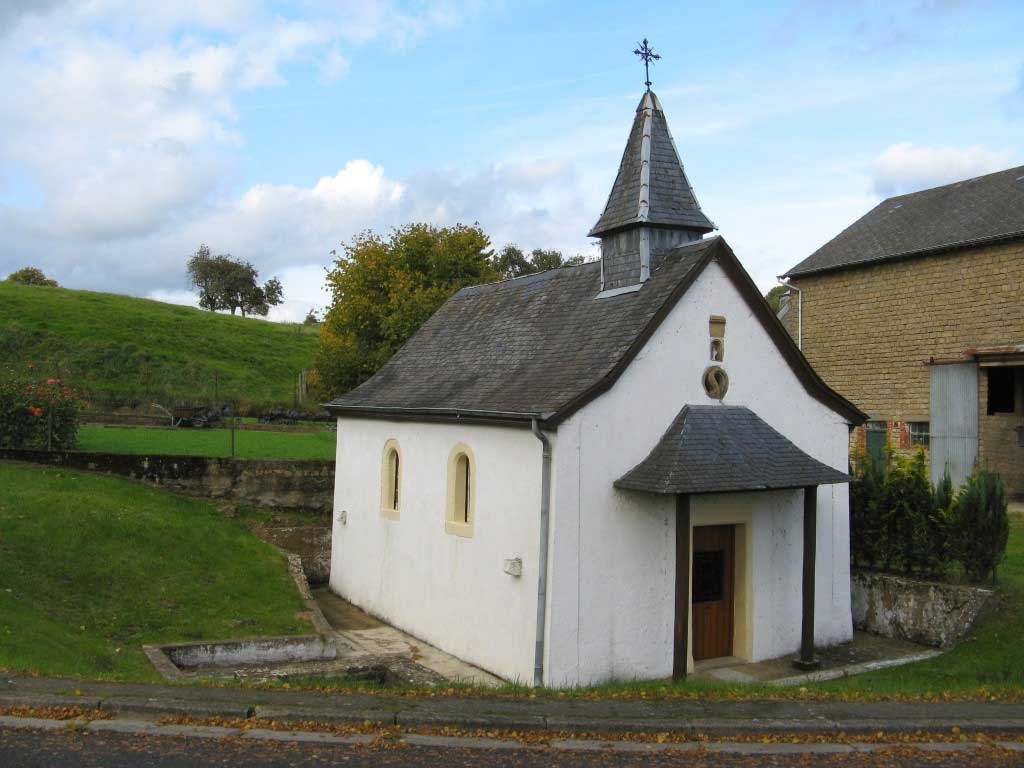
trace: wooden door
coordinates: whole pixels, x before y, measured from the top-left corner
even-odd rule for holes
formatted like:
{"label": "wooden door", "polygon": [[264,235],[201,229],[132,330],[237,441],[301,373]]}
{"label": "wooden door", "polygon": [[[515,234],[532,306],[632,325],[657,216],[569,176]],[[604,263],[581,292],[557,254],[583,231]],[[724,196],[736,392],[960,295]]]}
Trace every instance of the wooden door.
{"label": "wooden door", "polygon": [[692,621],[693,657],[695,661],[732,655],[733,632],[734,556],[735,528],[731,525],[719,526],[702,526],[693,528],[692,605]]}

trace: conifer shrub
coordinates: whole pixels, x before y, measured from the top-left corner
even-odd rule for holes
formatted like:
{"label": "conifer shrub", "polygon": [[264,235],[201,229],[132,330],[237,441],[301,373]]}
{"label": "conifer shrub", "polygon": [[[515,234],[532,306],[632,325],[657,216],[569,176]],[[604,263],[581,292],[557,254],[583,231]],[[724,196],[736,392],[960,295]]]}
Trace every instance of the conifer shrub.
{"label": "conifer shrub", "polygon": [[877,567],[881,556],[879,543],[882,532],[881,502],[885,479],[885,467],[871,457],[868,453],[862,451],[855,454],[852,472],[856,480],[850,484],[851,559],[854,565],[868,568]]}
{"label": "conifer shrub", "polygon": [[968,478],[967,482],[956,498],[952,508],[951,520],[953,553],[970,579],[979,582],[986,580],[990,574],[995,584],[997,567],[1004,557],[1009,533],[1008,506],[1004,483],[998,474],[979,469]]}
{"label": "conifer shrub", "polygon": [[850,490],[851,557],[855,566],[926,576],[942,575],[950,561],[950,509],[953,497],[952,484],[947,476],[934,491],[929,480],[926,459],[923,450],[919,450],[910,458],[889,453],[886,464],[882,465],[863,453],[856,457],[855,478]]}

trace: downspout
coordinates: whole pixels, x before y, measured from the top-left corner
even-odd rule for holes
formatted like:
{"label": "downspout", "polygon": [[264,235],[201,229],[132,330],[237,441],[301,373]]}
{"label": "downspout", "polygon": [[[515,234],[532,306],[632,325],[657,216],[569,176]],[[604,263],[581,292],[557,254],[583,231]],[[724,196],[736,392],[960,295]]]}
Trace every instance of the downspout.
{"label": "downspout", "polygon": [[536,418],[531,421],[532,432],[542,443],[542,480],[540,516],[540,541],[538,567],[538,591],[536,625],[534,675],[534,687],[543,685],[546,624],[547,577],[548,563],[548,549],[550,505],[551,465],[552,454],[550,442],[542,431]]}
{"label": "downspout", "polygon": [[797,340],[798,348],[802,350],[802,290],[798,288],[794,285],[779,278],[777,278],[778,284],[785,286],[790,290],[796,292],[797,296],[798,328],[798,336]]}

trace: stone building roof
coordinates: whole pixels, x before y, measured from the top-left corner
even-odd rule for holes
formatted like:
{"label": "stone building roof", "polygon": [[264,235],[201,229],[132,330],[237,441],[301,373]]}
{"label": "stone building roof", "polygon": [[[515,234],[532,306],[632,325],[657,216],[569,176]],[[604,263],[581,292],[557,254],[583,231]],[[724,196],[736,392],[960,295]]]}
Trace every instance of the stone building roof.
{"label": "stone building roof", "polygon": [[848,482],[851,478],[809,456],[746,407],[719,405],[689,406],[683,408],[646,459],[615,482],[616,487],[662,494],[694,494],[795,488]]}
{"label": "stone building roof", "polygon": [[653,92],[647,91],[639,103],[616,178],[602,214],[590,232],[589,236],[599,236],[630,225],[643,224],[682,227],[705,233],[716,228],[702,211],[687,177],[670,132],[661,104]]}
{"label": "stone building roof", "polygon": [[601,281],[599,262],[557,269],[486,285],[464,288],[447,301],[373,377],[326,406],[337,415],[393,418],[519,422],[537,418],[551,427],[610,387],[709,262],[717,260],[811,395],[852,421],[863,421],[861,411],[826,386],[804,359],[722,237],[713,237],[676,248],[654,259],[650,279],[635,292],[598,299]]}
{"label": "stone building roof", "polygon": [[857,267],[883,261],[923,255],[1003,241],[1024,238],[1024,165],[1002,171],[914,193],[889,198],[881,203],[785,274],[787,278]]}

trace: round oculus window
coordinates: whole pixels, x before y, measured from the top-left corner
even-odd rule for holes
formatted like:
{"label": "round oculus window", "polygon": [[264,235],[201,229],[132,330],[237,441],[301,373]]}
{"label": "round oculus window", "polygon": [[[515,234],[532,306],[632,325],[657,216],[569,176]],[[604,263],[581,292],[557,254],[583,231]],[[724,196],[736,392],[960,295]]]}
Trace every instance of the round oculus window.
{"label": "round oculus window", "polygon": [[729,379],[727,374],[723,368],[719,366],[711,366],[704,372],[703,381],[703,385],[706,393],[711,399],[722,400],[728,391],[729,383]]}

